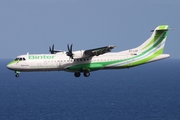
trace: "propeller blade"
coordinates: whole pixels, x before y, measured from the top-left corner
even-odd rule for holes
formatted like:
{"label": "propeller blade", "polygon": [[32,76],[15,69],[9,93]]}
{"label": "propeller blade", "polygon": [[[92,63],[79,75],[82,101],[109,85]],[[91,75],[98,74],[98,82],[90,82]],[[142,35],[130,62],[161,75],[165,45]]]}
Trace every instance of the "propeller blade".
{"label": "propeller blade", "polygon": [[52,54],[54,54],[54,43],[51,48],[49,45],[49,52]]}
{"label": "propeller blade", "polygon": [[49,45],[49,52],[51,52],[51,47]]}
{"label": "propeller blade", "polygon": [[68,52],[70,51],[69,46],[69,44],[67,44]]}
{"label": "propeller blade", "polygon": [[72,60],[73,58],[72,48],[73,44],[70,45],[70,47],[68,43],[67,46],[68,52],[66,52],[67,56],[69,56]]}
{"label": "propeller blade", "polygon": [[52,50],[54,53],[54,43],[52,46]]}
{"label": "propeller blade", "polygon": [[70,51],[72,54],[72,43],[70,47]]}

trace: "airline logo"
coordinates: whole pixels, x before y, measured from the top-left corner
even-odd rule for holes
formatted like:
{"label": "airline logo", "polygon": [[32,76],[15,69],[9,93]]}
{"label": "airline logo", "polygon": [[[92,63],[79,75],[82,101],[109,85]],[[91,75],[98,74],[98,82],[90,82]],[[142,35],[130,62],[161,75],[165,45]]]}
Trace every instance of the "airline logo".
{"label": "airline logo", "polygon": [[51,55],[29,55],[28,58],[29,59],[31,60],[36,59],[54,59],[55,56]]}

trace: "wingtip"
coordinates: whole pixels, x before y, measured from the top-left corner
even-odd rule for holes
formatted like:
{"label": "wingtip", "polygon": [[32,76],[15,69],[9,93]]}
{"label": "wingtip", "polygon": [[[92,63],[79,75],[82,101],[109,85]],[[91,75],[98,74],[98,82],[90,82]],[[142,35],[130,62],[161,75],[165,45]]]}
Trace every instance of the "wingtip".
{"label": "wingtip", "polygon": [[116,47],[115,45],[110,45],[109,48],[113,48],[112,49]]}

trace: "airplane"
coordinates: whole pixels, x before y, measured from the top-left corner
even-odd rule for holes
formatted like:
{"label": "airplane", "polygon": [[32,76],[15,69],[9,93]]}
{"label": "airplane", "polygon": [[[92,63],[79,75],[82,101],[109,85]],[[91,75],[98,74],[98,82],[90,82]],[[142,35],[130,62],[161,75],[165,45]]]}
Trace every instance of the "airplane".
{"label": "airplane", "polygon": [[112,52],[110,51],[116,47],[117,46],[112,45],[96,48],[95,49],[83,50],[73,51],[72,48],[73,44],[69,45],[68,43],[67,45],[68,51],[64,51],[56,50],[54,48],[54,43],[51,48],[49,46],[49,50],[51,54],[32,54],[26,53],[28,54],[18,56],[11,62],[7,65],[7,68],[11,70],[15,71],[15,77],[19,77],[20,72],[46,71],[60,71],[73,72],[75,77],[80,77],[82,72],[85,77],[89,77],[90,76],[90,72],[99,70],[108,69],[120,69],[129,68],[145,64],[151,62],[164,59],[170,57],[170,54],[163,54],[165,44],[168,32],[170,29],[168,25],[159,25],[159,26],[155,28],[155,29],[151,31],[153,32],[149,39],[147,39],[144,43],[139,46],[135,48],[118,52]]}

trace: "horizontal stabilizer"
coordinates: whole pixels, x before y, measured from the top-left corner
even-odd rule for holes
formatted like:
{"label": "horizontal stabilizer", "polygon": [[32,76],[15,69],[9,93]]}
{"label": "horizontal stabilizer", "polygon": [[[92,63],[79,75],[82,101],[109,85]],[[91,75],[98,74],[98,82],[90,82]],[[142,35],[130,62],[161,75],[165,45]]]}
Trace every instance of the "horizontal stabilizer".
{"label": "horizontal stabilizer", "polygon": [[151,32],[158,31],[164,31],[173,30],[173,28],[169,28],[167,29],[161,29],[155,30],[151,30]]}

